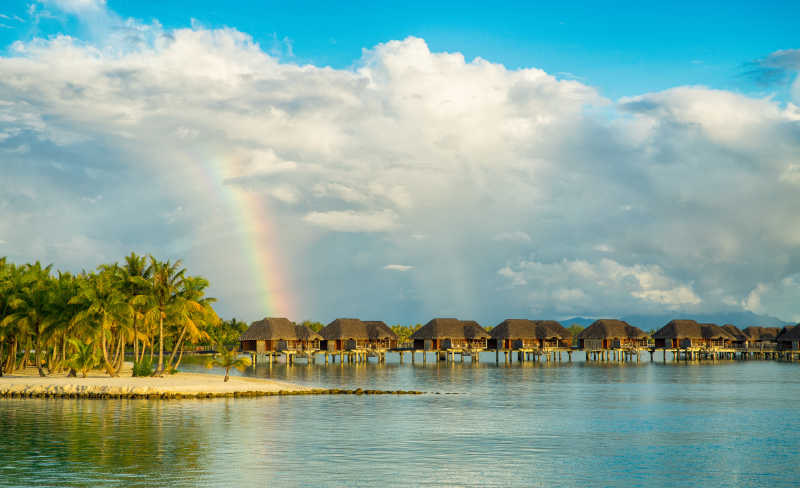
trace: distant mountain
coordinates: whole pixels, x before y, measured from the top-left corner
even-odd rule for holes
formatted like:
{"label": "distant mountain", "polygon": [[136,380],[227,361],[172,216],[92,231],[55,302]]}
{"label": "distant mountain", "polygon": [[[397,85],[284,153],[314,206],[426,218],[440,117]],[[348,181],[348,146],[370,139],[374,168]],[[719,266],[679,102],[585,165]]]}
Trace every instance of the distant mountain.
{"label": "distant mountain", "polygon": [[580,317],[574,317],[574,318],[559,321],[565,327],[575,324],[579,325],[585,328],[593,323],[597,319],[592,319]]}
{"label": "distant mountain", "polygon": [[[696,314],[677,312],[668,314],[648,315],[632,315],[624,316],[620,319],[647,331],[659,329],[672,319],[683,318],[692,319],[702,323],[714,323],[719,325],[732,324],[740,328],[751,326],[765,326],[780,327],[793,324],[771,316],[761,315],[747,311],[737,312],[725,312],[701,314]],[[585,327],[593,323],[594,319],[578,317],[559,321],[566,327],[575,324]]]}

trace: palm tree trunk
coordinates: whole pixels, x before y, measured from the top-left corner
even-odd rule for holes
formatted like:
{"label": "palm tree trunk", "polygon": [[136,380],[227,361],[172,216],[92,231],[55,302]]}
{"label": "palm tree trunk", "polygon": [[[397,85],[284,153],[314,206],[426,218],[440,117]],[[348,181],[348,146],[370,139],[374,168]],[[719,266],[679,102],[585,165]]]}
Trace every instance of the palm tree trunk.
{"label": "palm tree trunk", "polygon": [[154,375],[161,375],[163,372],[163,348],[164,350],[163,343],[163,311],[161,311],[160,314],[159,342],[159,353],[158,366]]}
{"label": "palm tree trunk", "polygon": [[124,361],[124,348],[125,344],[124,335],[121,333],[119,338],[117,354],[116,355],[117,359],[114,364],[115,368],[115,376],[118,376],[119,372],[120,371]]}
{"label": "palm tree trunk", "polygon": [[149,343],[150,355],[149,359],[151,364],[152,364],[154,360],[155,344],[154,330],[150,329],[148,332],[148,339]]}
{"label": "palm tree trunk", "polygon": [[22,369],[26,368],[28,363],[30,353],[31,345],[31,341],[29,336],[26,343],[24,347],[23,354],[17,369]]}
{"label": "palm tree trunk", "polygon": [[134,310],[133,323],[133,334],[134,358],[134,362],[138,362],[138,350],[139,352],[138,343],[138,335],[136,314]]}
{"label": "palm tree trunk", "polygon": [[40,377],[44,377],[46,376],[43,370],[41,363],[41,351],[42,347],[41,342],[41,332],[38,324],[37,323],[36,343],[35,356],[36,366]]}
{"label": "palm tree trunk", "polygon": [[125,355],[124,345],[125,341],[124,337],[120,331],[119,338],[117,342],[117,351],[114,355],[114,360],[110,363],[114,368],[114,376],[119,376],[119,370],[122,369],[122,361]]}
{"label": "palm tree trunk", "polygon": [[57,338],[54,338],[53,343],[53,350],[50,356],[48,363],[48,369],[51,375],[56,369],[58,353],[58,342]]}
{"label": "palm tree trunk", "polygon": [[0,341],[0,377],[2,377],[4,368],[3,365],[3,348],[4,350],[5,341]]}
{"label": "palm tree trunk", "polygon": [[172,365],[172,361],[173,361],[176,355],[178,350],[181,346],[187,329],[185,325],[184,327],[178,340],[177,340],[167,364],[168,367]]}
{"label": "palm tree trunk", "polygon": [[226,367],[226,372],[224,380],[224,382],[228,382],[229,380],[229,373],[230,367]]}
{"label": "palm tree trunk", "polygon": [[101,331],[101,346],[103,355],[104,365],[108,374],[111,376],[114,376],[114,371],[112,366],[108,359],[107,342],[105,331]]}
{"label": "palm tree trunk", "polygon": [[8,357],[6,362],[4,370],[12,374],[15,370],[16,363],[17,343],[16,339],[12,339],[11,346],[10,344]]}
{"label": "palm tree trunk", "polygon": [[120,348],[119,346],[122,341],[123,337],[122,331],[120,332],[115,346],[113,343],[115,341],[112,341],[112,346],[114,349],[114,354],[111,362],[112,366],[116,369],[119,362],[120,356]]}
{"label": "palm tree trunk", "polygon": [[176,369],[178,368],[181,362],[183,354],[183,348],[181,348],[178,358],[178,359],[174,367]]}
{"label": "palm tree trunk", "polygon": [[67,340],[67,335],[65,331],[62,337],[62,355],[61,360],[60,369],[66,364],[66,360]]}

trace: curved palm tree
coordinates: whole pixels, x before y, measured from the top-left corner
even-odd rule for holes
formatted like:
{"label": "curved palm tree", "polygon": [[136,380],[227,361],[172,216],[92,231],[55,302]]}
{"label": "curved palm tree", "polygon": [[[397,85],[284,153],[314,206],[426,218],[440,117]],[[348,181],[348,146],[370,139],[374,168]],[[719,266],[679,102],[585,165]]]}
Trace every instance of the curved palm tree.
{"label": "curved palm tree", "polygon": [[211,306],[217,299],[209,297],[204,297],[204,290],[209,286],[209,282],[204,278],[200,277],[186,277],[181,284],[180,290],[172,307],[172,317],[175,323],[181,327],[181,332],[174,345],[173,350],[166,364],[168,369],[172,369],[176,355],[182,347],[187,335],[190,342],[194,343],[198,340],[207,339],[209,336],[206,328],[218,325],[220,320]]}
{"label": "curved palm tree", "polygon": [[41,377],[46,376],[42,367],[42,353],[47,331],[52,319],[48,313],[48,309],[51,297],[51,266],[43,266],[38,262],[25,266],[22,278],[22,287],[10,299],[8,303],[12,313],[3,318],[2,325],[14,324],[20,329],[33,337],[35,344],[35,359],[38,372]]}
{"label": "curved palm tree", "polygon": [[215,366],[221,367],[225,369],[224,383],[229,380],[229,372],[232,367],[242,371],[252,364],[249,357],[239,357],[239,355],[235,348],[228,349],[221,346],[222,351],[206,361],[206,367],[210,369]]}
{"label": "curved palm tree", "polygon": [[181,268],[182,262],[178,260],[172,263],[168,260],[164,262],[157,261],[153,256],[149,254],[149,262],[148,271],[151,277],[149,281],[150,286],[147,292],[150,298],[150,307],[145,314],[148,321],[159,323],[159,356],[157,368],[152,375],[157,376],[163,375],[164,369],[164,321],[173,310],[174,306],[179,299],[180,287],[185,278],[185,269]]}
{"label": "curved palm tree", "polygon": [[[113,276],[107,272],[89,275],[88,279],[83,283],[77,295],[71,299],[69,303],[83,305],[83,309],[75,315],[73,322],[80,325],[85,329],[94,329],[94,334],[99,335],[104,365],[109,375],[116,376],[121,364],[110,357],[108,349],[108,340],[112,339],[112,348],[115,330],[119,335],[120,339],[118,345],[122,340],[122,326],[130,321],[132,314],[132,309],[125,296],[115,285]],[[117,353],[119,354],[119,344]]]}

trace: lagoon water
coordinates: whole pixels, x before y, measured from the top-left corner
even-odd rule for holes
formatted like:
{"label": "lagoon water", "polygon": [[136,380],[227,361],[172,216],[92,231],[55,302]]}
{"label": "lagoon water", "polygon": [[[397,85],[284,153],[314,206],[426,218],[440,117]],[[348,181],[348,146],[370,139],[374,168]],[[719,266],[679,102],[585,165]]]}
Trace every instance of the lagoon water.
{"label": "lagoon water", "polygon": [[309,396],[198,400],[72,400],[0,399],[0,486],[87,486],[414,486],[425,485],[476,486],[800,486],[800,364],[755,361],[700,364],[648,362],[620,365],[573,363],[496,365],[488,353],[481,363],[397,363],[357,365],[276,365],[248,370],[245,374],[320,386],[356,388],[415,389],[441,393],[418,396]]}

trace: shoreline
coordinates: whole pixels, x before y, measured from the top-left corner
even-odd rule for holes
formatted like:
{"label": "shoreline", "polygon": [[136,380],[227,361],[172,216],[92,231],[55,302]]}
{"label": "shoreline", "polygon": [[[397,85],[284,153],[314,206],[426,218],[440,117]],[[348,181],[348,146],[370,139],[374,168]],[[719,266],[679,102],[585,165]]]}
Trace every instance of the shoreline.
{"label": "shoreline", "polygon": [[278,380],[231,376],[228,382],[223,382],[223,375],[198,373],[185,373],[181,372],[161,377],[136,377],[128,376],[110,377],[100,372],[92,372],[85,378],[69,378],[64,374],[41,377],[27,373],[0,376],[0,398],[49,398],[102,399],[153,399],[212,398],[347,394],[354,395],[407,394],[419,395],[424,393],[417,391],[317,388],[300,385]]}

